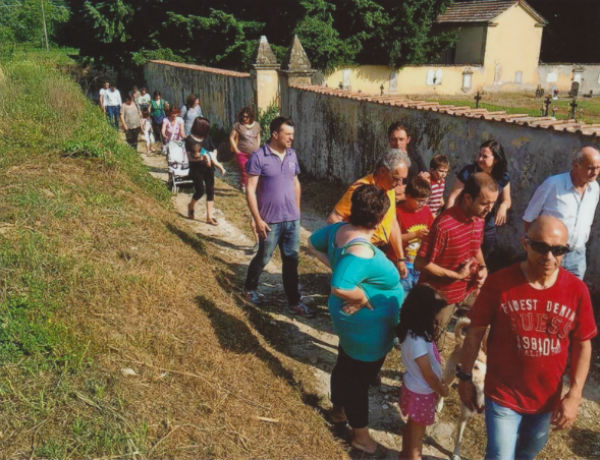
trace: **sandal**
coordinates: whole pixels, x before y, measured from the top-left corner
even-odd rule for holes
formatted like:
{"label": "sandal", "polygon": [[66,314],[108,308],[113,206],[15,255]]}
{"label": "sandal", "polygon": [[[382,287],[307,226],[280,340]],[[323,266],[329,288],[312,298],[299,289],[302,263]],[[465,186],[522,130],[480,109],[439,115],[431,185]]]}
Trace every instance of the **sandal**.
{"label": "sandal", "polygon": [[207,218],[207,223],[214,226],[218,226],[219,224],[217,220],[212,217],[208,217],[210,218]]}

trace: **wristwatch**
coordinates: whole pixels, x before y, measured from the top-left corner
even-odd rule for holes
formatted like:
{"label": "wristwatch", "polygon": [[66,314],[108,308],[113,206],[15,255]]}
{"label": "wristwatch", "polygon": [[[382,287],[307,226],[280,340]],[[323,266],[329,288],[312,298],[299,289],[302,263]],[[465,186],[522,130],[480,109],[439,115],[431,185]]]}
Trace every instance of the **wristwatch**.
{"label": "wristwatch", "polygon": [[404,258],[397,258],[395,261],[396,264],[400,262],[404,262],[407,260]]}
{"label": "wristwatch", "polygon": [[459,380],[464,381],[471,381],[472,379],[472,374],[466,372],[461,369],[460,365],[456,364],[456,376]]}

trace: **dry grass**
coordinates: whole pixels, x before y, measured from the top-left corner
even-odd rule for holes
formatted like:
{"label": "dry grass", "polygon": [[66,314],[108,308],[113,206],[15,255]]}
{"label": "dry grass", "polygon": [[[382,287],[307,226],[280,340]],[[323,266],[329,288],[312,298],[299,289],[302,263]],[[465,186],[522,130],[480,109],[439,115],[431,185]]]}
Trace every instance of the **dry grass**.
{"label": "dry grass", "polygon": [[[117,144],[116,134],[99,125],[80,126],[100,113],[83,102],[79,109],[68,110],[41,131],[36,131],[12,152],[2,150],[0,168],[3,186],[0,190],[0,406],[0,456],[9,458],[340,458],[345,455],[321,416],[302,400],[308,398],[271,346],[256,330],[241,302],[224,286],[223,275],[232,269],[217,260],[218,251],[181,225],[156,184],[141,176],[145,172],[137,155],[123,146],[106,148]],[[51,99],[57,101],[79,96],[73,93],[75,86],[66,84],[69,94],[52,93]],[[62,157],[59,139],[74,153],[81,158]],[[60,131],[59,121],[69,120],[74,130]],[[40,120],[33,117],[28,129],[39,129]],[[57,145],[55,154],[46,151],[48,144]],[[20,143],[22,130],[11,131]],[[13,110],[1,99],[0,109]],[[39,141],[40,149],[29,149]],[[88,139],[77,137],[86,131]]]}

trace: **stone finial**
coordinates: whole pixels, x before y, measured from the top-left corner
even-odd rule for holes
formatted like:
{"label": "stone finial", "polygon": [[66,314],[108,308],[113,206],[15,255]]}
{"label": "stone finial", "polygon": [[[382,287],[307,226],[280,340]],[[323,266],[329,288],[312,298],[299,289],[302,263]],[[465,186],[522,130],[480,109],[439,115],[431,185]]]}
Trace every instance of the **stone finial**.
{"label": "stone finial", "polygon": [[300,70],[311,70],[311,65],[307,55],[297,35],[294,36],[292,43],[287,59],[286,69],[293,71]]}
{"label": "stone finial", "polygon": [[255,65],[262,66],[276,66],[278,65],[276,57],[269,44],[265,35],[263,35],[260,37],[257,55]]}

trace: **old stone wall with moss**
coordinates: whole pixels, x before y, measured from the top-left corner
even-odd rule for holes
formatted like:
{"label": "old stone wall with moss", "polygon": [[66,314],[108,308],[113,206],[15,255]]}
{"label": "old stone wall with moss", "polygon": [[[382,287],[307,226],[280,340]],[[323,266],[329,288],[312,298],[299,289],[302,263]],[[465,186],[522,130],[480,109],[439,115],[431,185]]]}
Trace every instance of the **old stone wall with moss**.
{"label": "old stone wall with moss", "polygon": [[[393,121],[400,121],[406,124],[412,137],[410,147],[421,155],[427,165],[434,154],[442,153],[449,157],[451,166],[447,181],[447,193],[451,189],[458,171],[467,164],[473,162],[482,142],[494,138],[501,142],[507,155],[511,180],[512,208],[509,212],[508,224],[499,229],[499,252],[510,260],[522,254],[520,239],[523,234],[522,215],[536,187],[548,176],[569,170],[573,156],[581,146],[596,142],[597,138],[580,134],[521,126],[511,123],[456,116],[431,111],[411,109],[326,94],[292,87],[288,88],[281,112],[292,117],[296,125],[294,145],[305,172],[319,179],[349,183],[372,170],[377,158],[387,149],[386,130]],[[597,212],[588,247],[588,277],[590,281],[600,281],[600,259],[594,256],[600,253],[600,219]]]}

